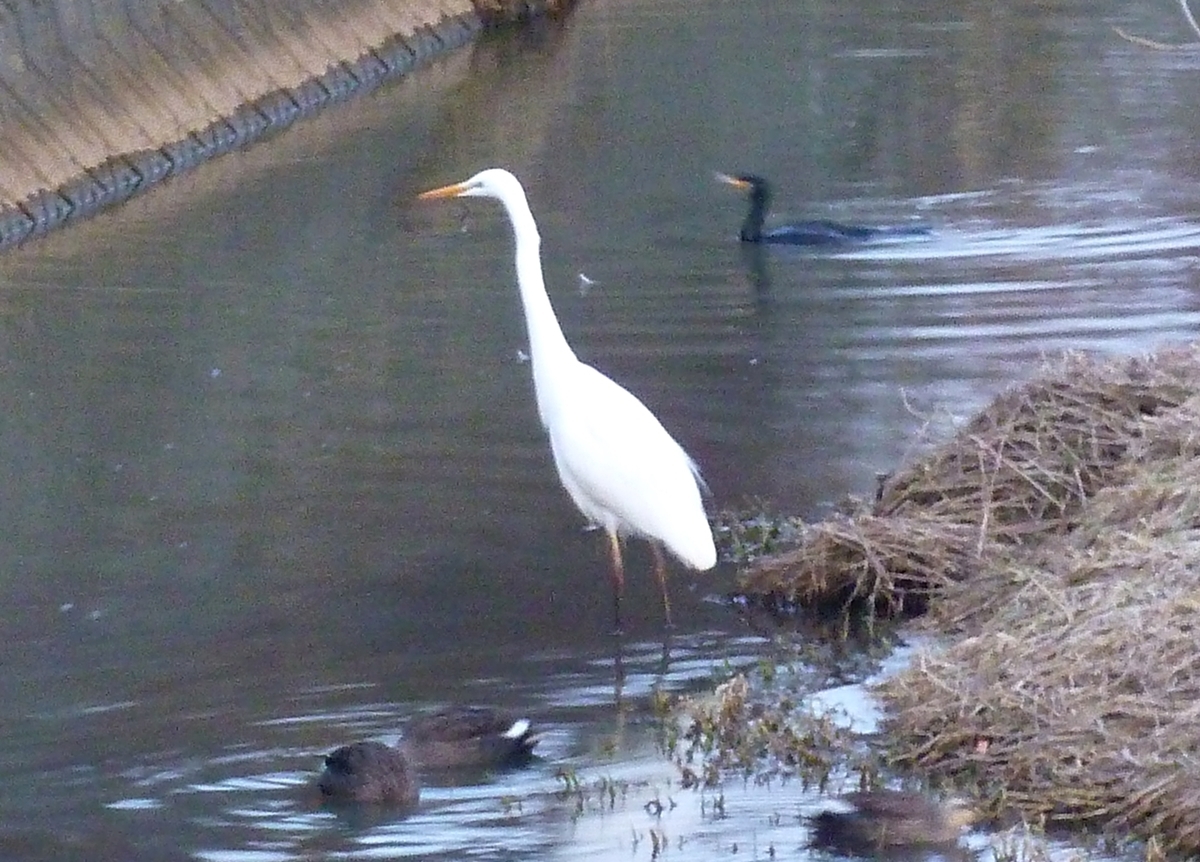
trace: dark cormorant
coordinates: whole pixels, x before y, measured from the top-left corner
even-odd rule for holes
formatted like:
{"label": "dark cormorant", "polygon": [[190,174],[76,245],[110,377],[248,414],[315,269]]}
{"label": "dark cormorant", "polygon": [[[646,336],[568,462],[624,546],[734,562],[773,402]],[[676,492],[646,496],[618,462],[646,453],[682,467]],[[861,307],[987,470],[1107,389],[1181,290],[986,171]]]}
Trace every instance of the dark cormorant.
{"label": "dark cormorant", "polygon": [[750,207],[742,226],[739,236],[742,242],[820,246],[859,243],[881,239],[930,236],[930,228],[921,225],[872,227],[845,224],[829,220],[808,220],[782,225],[764,230],[763,225],[771,197],[771,187],[767,180],[754,174],[733,176],[717,173],[717,179],[735,187],[749,192]]}

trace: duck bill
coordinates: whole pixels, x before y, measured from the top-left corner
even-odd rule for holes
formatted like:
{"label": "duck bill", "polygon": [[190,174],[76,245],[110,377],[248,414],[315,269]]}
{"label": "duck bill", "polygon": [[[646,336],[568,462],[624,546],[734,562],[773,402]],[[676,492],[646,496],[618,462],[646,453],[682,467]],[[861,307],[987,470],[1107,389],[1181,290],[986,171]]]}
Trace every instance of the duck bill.
{"label": "duck bill", "polygon": [[750,184],[735,177],[719,172],[715,172],[715,178],[719,181],[730,185],[739,189],[746,189],[750,188]]}
{"label": "duck bill", "polygon": [[427,191],[422,193],[417,196],[417,200],[430,200],[441,199],[459,196],[466,190],[466,183],[456,183]]}

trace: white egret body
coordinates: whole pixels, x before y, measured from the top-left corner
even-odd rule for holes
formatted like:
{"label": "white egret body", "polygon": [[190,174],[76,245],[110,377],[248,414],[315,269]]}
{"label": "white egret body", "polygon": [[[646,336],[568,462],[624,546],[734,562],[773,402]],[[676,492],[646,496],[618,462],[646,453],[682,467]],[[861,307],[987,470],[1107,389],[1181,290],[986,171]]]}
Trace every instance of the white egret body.
{"label": "white egret body", "polygon": [[517,279],[526,320],[535,393],[541,422],[547,431],[560,480],[579,509],[591,523],[604,528],[609,540],[617,628],[621,626],[620,605],[624,579],[620,537],[638,535],[651,541],[668,626],[671,621],[661,544],[688,567],[705,571],[716,564],[716,550],[701,498],[699,473],[694,462],[639,399],[599,371],[578,360],[562,332],[546,291],[540,261],[540,236],[520,181],[503,169],[487,169],[465,181],[425,192],[418,198],[491,197],[503,203],[515,236]]}

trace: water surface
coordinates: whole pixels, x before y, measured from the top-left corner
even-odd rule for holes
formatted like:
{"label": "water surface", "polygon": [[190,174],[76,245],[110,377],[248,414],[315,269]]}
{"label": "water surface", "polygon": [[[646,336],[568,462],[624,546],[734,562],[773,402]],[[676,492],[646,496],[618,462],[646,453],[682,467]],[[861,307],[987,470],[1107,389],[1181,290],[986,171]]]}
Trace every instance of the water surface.
{"label": "water surface", "polygon": [[[716,673],[770,656],[770,645],[710,597],[732,585],[733,567],[673,578],[677,630],[666,645],[646,548],[630,547],[629,640],[619,650],[608,634],[610,603],[601,538],[585,530],[557,481],[533,403],[507,223],[491,201],[414,205],[414,193],[501,164],[522,177],[541,228],[548,284],[565,331],[579,354],[639,394],[704,467],[715,510],[755,498],[812,518],[906,456],[920,427],[960,418],[1063,347],[1126,354],[1193,337],[1200,319],[1195,280],[1200,237],[1195,56],[1148,51],[1116,38],[1112,24],[1165,39],[1180,22],[1115,3],[919,4],[614,0],[583,4],[565,25],[494,37],[404,81],[182,178],[113,213],[0,258],[0,490],[8,527],[0,541],[2,836],[14,858],[208,859],[247,862],[334,857],[649,858],[654,819],[638,803],[577,813],[556,795],[559,768],[618,778],[680,802],[660,825],[702,858],[801,846],[806,798],[796,788],[726,789],[742,817],[710,823],[708,799],[676,788],[653,744],[650,691],[702,689]],[[354,737],[389,738],[414,710],[459,700],[520,707],[546,728],[542,764],[480,783],[430,787],[416,816],[355,819],[304,807],[298,791],[325,751]],[[777,214],[934,225],[933,239],[831,252],[742,248],[735,238],[744,203],[712,171],[757,171],[775,180]]]}

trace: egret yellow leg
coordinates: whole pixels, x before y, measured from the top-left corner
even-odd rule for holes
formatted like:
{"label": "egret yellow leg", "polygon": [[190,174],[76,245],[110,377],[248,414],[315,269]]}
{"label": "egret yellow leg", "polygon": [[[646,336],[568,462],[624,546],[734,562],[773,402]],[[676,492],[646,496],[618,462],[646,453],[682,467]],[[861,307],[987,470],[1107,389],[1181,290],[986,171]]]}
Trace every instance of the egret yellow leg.
{"label": "egret yellow leg", "polygon": [[624,569],[619,535],[614,531],[607,531],[612,571],[612,578],[614,594],[614,615],[615,631],[619,634],[622,630],[621,605],[624,583]]}
{"label": "egret yellow leg", "polygon": [[666,562],[662,549],[658,543],[651,541],[654,558],[655,571],[662,593],[666,627],[673,628],[670,604],[666,580]]}

